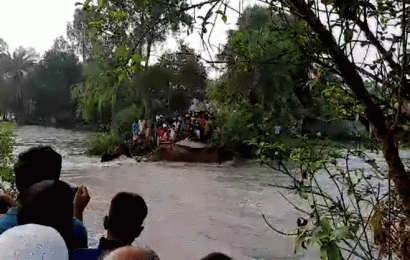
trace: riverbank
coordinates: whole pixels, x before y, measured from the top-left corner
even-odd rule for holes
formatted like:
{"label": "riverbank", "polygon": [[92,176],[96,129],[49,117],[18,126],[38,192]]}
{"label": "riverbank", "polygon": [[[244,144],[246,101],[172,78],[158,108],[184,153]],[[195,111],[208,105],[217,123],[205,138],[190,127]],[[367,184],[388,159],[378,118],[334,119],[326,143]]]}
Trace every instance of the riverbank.
{"label": "riverbank", "polygon": [[[137,163],[132,159],[123,159],[103,164],[84,170],[74,170],[63,173],[62,178],[73,185],[85,185],[90,189],[91,201],[84,214],[84,221],[89,233],[89,245],[94,248],[104,233],[102,219],[107,214],[111,198],[119,191],[137,192],[143,196],[149,208],[144,231],[136,241],[140,244],[148,245],[158,253],[161,259],[199,259],[209,253],[216,251],[224,252],[237,260],[254,259],[303,259],[294,255],[294,238],[285,237],[270,229],[262,218],[262,212],[266,215],[268,220],[279,229],[287,231],[296,226],[296,220],[299,215],[271,186],[272,171],[253,163],[249,163],[234,167],[230,162],[220,164],[177,163],[173,162]],[[283,177],[276,176],[276,181],[288,181],[278,179]]]}

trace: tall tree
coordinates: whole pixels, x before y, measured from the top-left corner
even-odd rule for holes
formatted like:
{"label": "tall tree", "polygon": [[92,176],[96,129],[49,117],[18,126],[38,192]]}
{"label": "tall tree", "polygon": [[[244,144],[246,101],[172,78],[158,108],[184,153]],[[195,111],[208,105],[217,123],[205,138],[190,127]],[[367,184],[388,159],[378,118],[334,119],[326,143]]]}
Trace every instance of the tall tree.
{"label": "tall tree", "polygon": [[66,32],[68,40],[73,48],[76,55],[79,55],[84,63],[85,62],[90,59],[91,53],[91,42],[89,36],[89,30],[87,17],[87,13],[81,9],[77,8],[75,10],[73,21],[68,23],[67,26]]}
{"label": "tall tree", "polygon": [[187,26],[188,31],[192,25],[192,17],[178,8],[184,3],[169,1],[165,2],[149,1],[143,2],[110,0],[112,1],[100,1],[95,5],[91,4],[89,0],[84,3],[83,9],[86,14],[87,19],[94,46],[100,46],[99,51],[104,52],[108,55],[114,51],[115,46],[126,46],[129,52],[135,53],[149,61],[152,47],[156,42],[163,42],[166,38],[169,31],[177,32],[183,26]]}
{"label": "tall tree", "polygon": [[[408,34],[409,22],[408,17],[409,5],[408,1],[353,1],[279,0],[277,1],[260,1],[281,14],[287,14],[291,13],[305,20],[324,48],[324,52],[311,58],[318,64],[332,70],[343,83],[338,88],[337,95],[344,94],[358,103],[362,107],[356,112],[363,114],[375,128],[376,135],[388,167],[387,175],[393,182],[401,200],[401,210],[407,217],[407,224],[410,218],[410,177],[404,166],[399,154],[399,148],[394,138],[402,125],[409,121],[406,105],[409,103],[409,83]],[[401,242],[399,255],[404,259],[409,259],[410,242],[407,236]],[[377,94],[371,94],[364,81],[369,78],[375,81],[374,88]],[[385,242],[390,249],[390,241]],[[337,259],[343,259],[339,253]]]}
{"label": "tall tree", "polygon": [[25,48],[21,46],[16,49],[12,54],[8,50],[8,46],[6,42],[1,39],[0,44],[0,71],[1,77],[4,83],[10,87],[13,94],[13,109],[15,113],[24,113],[30,100],[29,94],[26,98],[25,94],[30,90],[24,88],[26,86],[25,82],[33,71],[35,65],[38,61],[39,55],[34,48]]}
{"label": "tall tree", "polygon": [[205,90],[207,83],[207,72],[205,67],[200,59],[200,56],[192,49],[183,43],[181,42],[176,51],[163,53],[155,66],[156,67],[167,69],[172,73],[173,77],[171,83],[173,91],[172,97],[173,103],[172,107],[176,110],[183,111],[188,108],[192,99],[203,101],[205,97]]}
{"label": "tall tree", "polygon": [[[387,110],[382,110],[378,101],[372,98],[364,83],[364,76],[373,78],[383,86],[384,90],[390,92],[399,105],[388,108],[393,111],[393,115],[400,115],[400,104],[409,93],[408,80],[409,73],[407,55],[407,42],[408,28],[406,1],[397,2],[379,1],[375,3],[368,1],[314,1],[308,2],[301,0],[290,0],[288,1],[278,1],[272,5],[278,4],[297,14],[308,23],[326,49],[329,58],[321,60],[337,70],[355,96],[365,107],[365,115],[375,127],[377,138],[381,142],[384,155],[389,168],[389,176],[393,180],[402,200],[404,211],[410,220],[410,176],[406,171],[398,152],[398,148],[394,140],[394,127],[399,125],[398,118],[391,117]],[[358,58],[358,52],[366,51],[370,47],[377,53],[373,57],[369,56]],[[392,33],[389,29],[392,23],[399,25],[403,30]],[[338,40],[334,37],[337,28],[342,31],[343,38]],[[376,28],[371,30],[370,23],[376,24]],[[359,31],[365,36],[360,36]],[[319,14],[325,13],[324,17]]]}
{"label": "tall tree", "polygon": [[[309,56],[321,52],[320,46],[311,33],[305,22],[294,16],[288,14],[284,19],[271,9],[261,6],[247,7],[238,20],[238,28],[229,32],[227,43],[221,53],[218,54],[219,62],[226,64],[223,76],[208,88],[208,96],[216,107],[216,111],[225,112],[218,115],[227,123],[234,121],[235,113],[229,112],[233,110],[245,113],[238,117],[248,118],[247,122],[243,122],[244,129],[249,125],[263,137],[262,133],[273,133],[275,125],[281,125],[283,129],[300,126],[303,119],[307,116],[315,117],[319,115],[321,104],[321,93],[322,87],[318,84],[310,85],[309,73],[315,70]],[[252,138],[248,134],[242,138]],[[234,123],[231,128],[236,131]],[[227,132],[232,135],[231,131]]]}
{"label": "tall tree", "polygon": [[36,113],[39,118],[47,118],[53,117],[63,120],[69,120],[74,116],[71,101],[71,87],[81,82],[82,74],[81,66],[78,60],[68,42],[61,37],[55,39],[53,47],[45,53],[36,71],[36,77],[34,81],[33,92],[33,99],[36,103]]}
{"label": "tall tree", "polygon": [[[102,108],[108,105],[112,108],[109,113],[102,113],[110,116],[114,119],[117,105],[117,96],[124,83],[143,74],[141,64],[143,60],[147,69],[153,45],[158,42],[164,41],[169,30],[176,31],[184,25],[191,26],[192,18],[179,8],[182,3],[170,1],[164,2],[148,1],[144,2],[132,1],[121,1],[112,0],[108,1],[97,1],[95,4],[87,0],[83,5],[83,10],[85,14],[89,37],[92,48],[91,56],[89,60],[90,66],[97,66],[104,76],[97,79],[92,72],[86,77],[79,93],[84,91],[88,93],[87,102],[79,102],[83,104],[97,104],[98,111],[107,110]],[[148,111],[150,101],[146,100],[145,105],[145,111]]]}

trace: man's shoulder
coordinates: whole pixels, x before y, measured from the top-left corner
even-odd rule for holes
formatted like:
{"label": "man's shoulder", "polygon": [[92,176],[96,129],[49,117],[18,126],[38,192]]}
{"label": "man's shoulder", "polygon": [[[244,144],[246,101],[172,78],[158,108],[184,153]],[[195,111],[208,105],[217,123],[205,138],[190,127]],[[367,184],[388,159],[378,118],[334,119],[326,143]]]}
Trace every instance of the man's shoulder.
{"label": "man's shoulder", "polygon": [[82,228],[84,227],[84,223],[83,225],[82,221],[78,220],[77,218],[73,217],[72,219],[72,223],[73,227]]}
{"label": "man's shoulder", "polygon": [[18,209],[17,207],[13,207],[8,210],[8,212],[1,217],[0,218],[0,234],[9,229],[18,225],[17,215]]}

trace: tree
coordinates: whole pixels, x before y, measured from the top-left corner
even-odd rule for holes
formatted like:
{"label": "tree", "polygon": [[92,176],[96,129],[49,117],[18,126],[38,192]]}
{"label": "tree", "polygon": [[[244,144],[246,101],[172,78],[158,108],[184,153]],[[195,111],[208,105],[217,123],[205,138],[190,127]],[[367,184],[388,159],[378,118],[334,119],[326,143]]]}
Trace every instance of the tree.
{"label": "tree", "polygon": [[[389,117],[380,107],[378,102],[373,99],[364,84],[364,80],[362,75],[372,77],[385,86],[385,91],[390,91],[396,96],[397,102],[402,102],[403,97],[407,97],[408,88],[406,76],[409,72],[407,68],[407,51],[406,30],[407,24],[401,23],[399,18],[406,19],[406,2],[380,2],[375,5],[368,1],[362,2],[325,1],[323,5],[317,1],[310,6],[307,2],[300,0],[293,0],[281,3],[288,7],[306,21],[326,48],[330,59],[324,61],[338,71],[356,97],[365,107],[366,116],[376,129],[377,137],[381,142],[384,155],[389,167],[389,174],[395,184],[398,191],[401,196],[405,212],[410,218],[410,179],[398,154],[398,148],[394,141],[394,127],[399,124],[399,120],[389,121],[395,118]],[[367,60],[364,67],[356,65],[354,56],[349,54],[357,51],[358,45],[354,45],[357,41],[363,41],[365,46],[374,46],[379,55],[372,57],[368,57],[379,69],[374,73],[370,72],[372,65],[367,66]],[[394,19],[403,28],[401,37],[388,32],[389,24]],[[341,25],[344,36],[343,41],[337,42],[332,32],[342,19],[346,25]],[[339,19],[334,21],[329,18],[325,20],[327,27],[321,21],[319,14],[324,11],[328,16],[336,14]],[[380,39],[387,41],[393,40],[393,46],[386,50]],[[378,26],[377,31],[373,32],[369,27],[370,19],[374,20]],[[361,40],[358,34],[352,29],[359,28],[364,34],[366,38]],[[399,79],[397,89],[388,89],[395,79]],[[390,69],[389,75],[385,75],[380,70]],[[392,39],[386,39],[386,35],[392,35]],[[393,51],[399,51],[399,55],[393,55]],[[325,9],[316,11],[319,7]],[[393,127],[389,128],[392,121]],[[394,15],[390,17],[389,12]],[[386,76],[384,79],[379,77]]]}
{"label": "tree", "polygon": [[[399,155],[399,149],[395,137],[400,130],[408,121],[409,83],[408,54],[408,1],[378,1],[300,0],[262,0],[258,2],[276,12],[286,22],[286,16],[292,14],[305,21],[313,33],[312,37],[317,39],[324,49],[320,52],[315,53],[308,58],[325,71],[331,71],[340,84],[333,86],[335,90],[332,95],[343,106],[340,112],[346,112],[346,108],[354,112],[356,117],[364,116],[374,127],[378,144],[379,143],[388,167],[388,176],[393,181],[401,202],[400,208],[409,222],[410,214],[410,178]],[[222,20],[226,20],[226,9],[233,9],[226,0],[210,2],[205,1],[201,3],[211,5],[203,19],[202,30],[204,34],[208,31],[205,27],[214,26],[210,21],[213,13],[221,16]],[[402,258],[408,259],[409,238],[401,241]],[[372,79],[375,83],[374,89],[376,93],[370,93],[363,82],[367,79]],[[325,220],[317,223],[322,230],[330,231],[329,221]],[[343,257],[336,250],[333,258],[327,254],[328,259],[339,259]],[[317,81],[322,81],[322,73],[318,73],[315,77]],[[334,250],[334,240],[332,245],[327,249]],[[274,146],[277,152],[282,148]]]}
{"label": "tree", "polygon": [[[364,116],[374,125],[377,139],[379,143],[388,167],[388,176],[394,183],[400,197],[402,212],[410,219],[410,178],[399,155],[399,148],[395,139],[398,129],[404,122],[408,121],[407,116],[403,111],[402,104],[408,102],[408,53],[407,49],[408,23],[407,19],[408,15],[407,1],[314,1],[290,0],[266,2],[271,8],[283,13],[292,13],[305,20],[325,49],[324,55],[317,56],[316,61],[324,67],[332,69],[345,84],[341,86],[339,93],[346,93],[361,105]],[[367,77],[373,79],[380,95],[371,95],[364,82]],[[402,259],[408,259],[409,239],[402,239],[400,247]],[[372,55],[360,55],[360,53],[370,53],[370,49],[376,53]],[[392,31],[393,26],[398,26],[402,30]],[[374,29],[369,25],[375,25]],[[388,97],[383,99],[379,96]]]}
{"label": "tree", "polygon": [[[165,40],[169,29],[176,31],[184,25],[190,26],[193,19],[178,7],[184,3],[146,1],[148,2],[122,1],[110,0],[112,1],[99,1],[95,4],[87,0],[83,5],[83,11],[88,30],[87,35],[92,47],[89,62],[90,67],[97,67],[98,76],[93,72],[89,73],[81,87],[77,89],[76,93],[86,93],[82,101],[78,100],[83,108],[88,107],[83,115],[91,119],[89,112],[96,111],[99,115],[105,114],[102,118],[111,117],[110,121],[115,122],[115,115],[119,106],[118,97],[119,91],[125,86],[132,86],[141,85],[138,81],[137,85],[134,79],[144,77],[150,74],[148,66],[152,45]],[[139,89],[138,93],[139,97],[148,98],[150,90]],[[145,113],[149,113],[151,100],[144,100]],[[148,72],[143,72],[142,62],[144,62]],[[106,110],[110,106],[110,111]]]}
{"label": "tree", "polygon": [[218,55],[218,62],[224,64],[223,75],[207,88],[207,95],[212,109],[222,127],[221,131],[222,143],[228,142],[232,146],[243,146],[242,141],[256,137],[262,140],[272,140],[275,136],[275,126],[281,125],[284,132],[301,126],[304,118],[308,116],[315,117],[321,114],[320,108],[323,104],[321,93],[323,86],[316,84],[312,84],[309,75],[314,69],[310,56],[321,51],[317,41],[311,36],[311,32],[304,22],[296,17],[289,15],[282,17],[269,8],[261,6],[247,7],[238,20],[238,29],[229,31],[227,43]]}
{"label": "tree", "polygon": [[35,109],[37,117],[46,119],[53,117],[60,121],[70,120],[74,117],[72,104],[71,101],[71,87],[81,82],[82,74],[82,69],[77,57],[74,54],[68,43],[61,37],[56,39],[52,48],[45,53],[37,69],[33,89],[33,99],[35,102]]}
{"label": "tree", "polygon": [[205,97],[205,90],[207,83],[207,73],[206,69],[195,51],[184,44],[181,43],[176,51],[164,53],[159,59],[155,67],[166,69],[172,73],[172,78],[170,87],[172,91],[169,96],[170,104],[170,108],[174,111],[178,110],[180,112],[185,111],[190,106],[191,100],[195,99],[201,101],[203,101]]}
{"label": "tree", "polygon": [[34,48],[25,48],[21,46],[16,49],[12,55],[8,50],[8,45],[2,38],[0,41],[0,69],[1,79],[5,88],[6,93],[12,93],[13,97],[11,97],[12,103],[7,102],[5,109],[12,109],[14,113],[24,113],[30,100],[29,95],[26,95],[30,90],[26,88],[29,87],[26,82],[32,72],[37,62],[39,55]]}
{"label": "tree", "polygon": [[89,36],[89,28],[87,22],[87,13],[80,8],[75,9],[74,18],[72,22],[68,23],[66,31],[67,37],[73,48],[75,53],[81,57],[83,62],[86,62],[91,56],[91,42]]}
{"label": "tree", "polygon": [[157,42],[162,42],[165,40],[169,30],[176,32],[185,24],[189,29],[192,24],[192,17],[179,8],[183,3],[149,1],[145,2],[125,1],[120,1],[112,0],[110,1],[100,1],[95,5],[88,1],[84,2],[83,9],[86,15],[93,46],[100,46],[99,51],[104,52],[108,55],[114,51],[115,46],[126,46],[131,55],[135,53],[146,59],[146,65],[147,67],[151,52],[152,46]]}

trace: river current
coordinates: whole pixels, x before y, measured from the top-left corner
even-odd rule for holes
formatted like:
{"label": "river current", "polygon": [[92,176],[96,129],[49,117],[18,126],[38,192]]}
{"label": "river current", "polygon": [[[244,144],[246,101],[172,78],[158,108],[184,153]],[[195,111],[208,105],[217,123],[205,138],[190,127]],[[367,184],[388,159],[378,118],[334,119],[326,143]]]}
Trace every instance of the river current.
{"label": "river current", "polygon": [[[38,126],[18,126],[16,132],[15,155],[35,145],[49,145],[63,156],[62,179],[75,186],[84,185],[89,188],[91,200],[84,214],[84,223],[88,231],[89,247],[96,247],[100,237],[105,234],[102,222],[108,211],[110,200],[117,192],[124,191],[137,192],[146,200],[149,210],[145,223],[145,229],[135,243],[149,246],[157,252],[161,259],[199,259],[209,253],[216,251],[223,252],[238,260],[243,259],[319,259],[316,251],[294,254],[295,238],[281,235],[269,228],[263,219],[262,214],[266,216],[267,220],[276,228],[285,232],[291,232],[296,226],[297,217],[306,217],[296,210],[270,185],[274,182],[286,185],[290,183],[290,179],[252,162],[228,162],[221,164],[180,163],[168,162],[150,162],[138,163],[133,159],[125,158],[102,164],[98,157],[90,157],[86,155],[86,144],[92,134],[85,131],[77,131]],[[368,166],[353,158],[349,167],[367,168]],[[383,160],[380,154],[369,153],[372,159],[383,165]],[[303,203],[293,194],[285,194],[299,206],[304,207]],[[407,151],[402,156],[409,158]]]}

